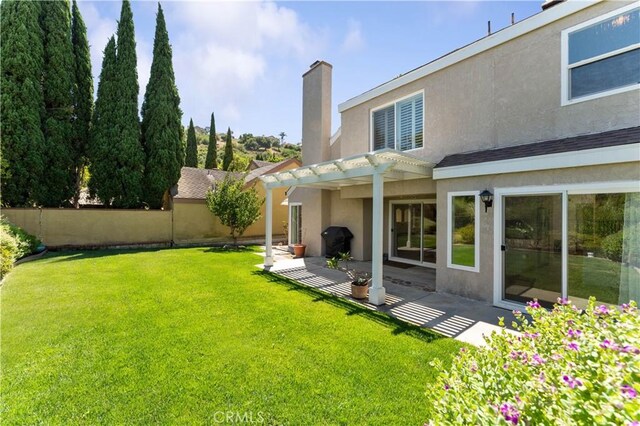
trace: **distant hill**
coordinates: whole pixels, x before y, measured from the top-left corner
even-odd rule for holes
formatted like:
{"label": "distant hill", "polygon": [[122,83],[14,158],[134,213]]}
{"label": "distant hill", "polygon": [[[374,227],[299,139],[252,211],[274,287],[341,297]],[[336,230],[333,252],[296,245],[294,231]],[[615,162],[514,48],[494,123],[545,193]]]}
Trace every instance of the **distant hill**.
{"label": "distant hill", "polygon": [[[296,158],[301,160],[301,145],[284,142],[277,136],[256,136],[249,133],[241,134],[238,138],[232,136],[234,148],[234,158],[240,158],[242,162],[248,166],[251,160],[255,159],[264,161],[277,162],[290,158]],[[194,126],[196,133],[196,138],[198,145],[198,167],[203,168],[208,147],[209,131],[209,127]],[[218,164],[222,164],[226,133],[217,133],[217,144]]]}

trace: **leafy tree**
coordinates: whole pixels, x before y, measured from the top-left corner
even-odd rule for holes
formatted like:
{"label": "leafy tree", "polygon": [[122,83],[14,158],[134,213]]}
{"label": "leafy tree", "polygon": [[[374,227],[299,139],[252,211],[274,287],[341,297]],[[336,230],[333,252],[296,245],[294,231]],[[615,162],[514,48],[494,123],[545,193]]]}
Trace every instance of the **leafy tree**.
{"label": "leafy tree", "polygon": [[187,134],[187,142],[186,155],[185,166],[190,167],[197,167],[197,143],[193,121],[191,118]]}
{"label": "leafy tree", "polygon": [[282,145],[284,143],[284,139],[287,135],[284,131],[282,132],[278,135],[280,137],[280,141]]}
{"label": "leafy tree", "polygon": [[224,154],[223,163],[223,170],[228,171],[229,167],[233,160],[233,151],[232,136],[230,128],[228,128],[226,139]]}
{"label": "leafy tree", "polygon": [[228,172],[243,172],[247,171],[249,165],[251,160],[250,157],[245,156],[241,155],[234,155],[234,157],[228,168]]}
{"label": "leafy tree", "polygon": [[207,154],[204,167],[206,169],[217,169],[217,141],[215,129],[215,123],[214,112],[211,115],[211,122],[209,132],[209,141],[208,145]]}
{"label": "leafy tree", "polygon": [[213,191],[211,190],[207,193],[206,200],[208,208],[215,216],[219,218],[222,224],[230,228],[230,236],[236,245],[237,239],[242,236],[246,229],[260,218],[260,209],[265,200],[260,198],[255,188],[244,188],[245,185],[243,176],[237,177],[232,174],[228,174],[223,181],[217,184]]}
{"label": "leafy tree", "polygon": [[116,150],[119,133],[114,124],[116,116],[116,104],[118,100],[115,85],[116,81],[116,44],[113,35],[109,40],[105,48],[98,88],[92,127],[90,144],[88,150],[90,179],[89,184],[89,189],[92,196],[97,196],[105,205],[110,205],[113,199],[118,196],[121,188],[116,175],[119,165],[119,154]]}
{"label": "leafy tree", "polygon": [[15,0],[5,0],[0,3],[0,37],[2,41],[0,48],[0,56],[2,60],[0,83],[1,108],[0,117],[2,160],[1,191],[3,204],[14,206],[30,206],[34,200],[43,169],[43,160],[44,138],[41,126],[41,118],[44,113],[43,95],[41,84],[43,65],[43,55],[42,34],[39,24],[41,3]]}
{"label": "leafy tree", "polygon": [[183,148],[181,140],[181,122],[182,112],[179,105],[180,99],[176,85],[172,61],[172,51],[162,8],[158,5],[152,63],[149,81],[146,88],[145,97],[142,107],[142,139],[146,157],[144,185],[144,199],[151,208],[160,208],[163,203],[163,197],[166,191],[178,182],[184,157]]}
{"label": "leafy tree", "polygon": [[45,143],[44,167],[39,186],[38,202],[45,207],[56,207],[67,203],[75,193],[74,159],[72,143],[73,129],[72,125],[73,103],[74,69],[73,47],[71,41],[71,12],[68,0],[41,2],[41,15],[40,19],[43,35],[44,66],[43,71],[43,91],[45,107],[45,115],[42,125]]}
{"label": "leafy tree", "polygon": [[74,185],[75,189],[74,204],[77,207],[87,162],[87,151],[89,143],[91,122],[93,110],[93,82],[90,52],[86,28],[76,1],[73,0],[71,37],[75,63],[73,100],[74,110],[73,133],[73,144],[72,148],[74,169]]}
{"label": "leafy tree", "polygon": [[137,71],[137,61],[134,22],[129,0],[123,0],[120,18],[117,30],[117,58],[116,62],[115,87],[117,98],[115,109],[115,121],[111,124],[116,127],[118,135],[114,142],[114,149],[117,153],[117,161],[113,173],[113,177],[120,189],[113,199],[113,206],[118,207],[129,208],[138,206],[142,193],[144,161],[144,153],[141,143],[138,110],[138,99],[139,89]]}

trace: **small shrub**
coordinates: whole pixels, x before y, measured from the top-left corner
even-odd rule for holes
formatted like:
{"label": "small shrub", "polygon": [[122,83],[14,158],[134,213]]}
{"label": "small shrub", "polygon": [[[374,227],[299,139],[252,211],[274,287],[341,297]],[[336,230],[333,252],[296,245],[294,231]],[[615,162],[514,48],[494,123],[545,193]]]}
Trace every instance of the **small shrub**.
{"label": "small shrub", "polygon": [[14,225],[2,218],[0,221],[0,253],[3,257],[0,261],[0,278],[4,277],[11,269],[15,261],[36,251],[41,242],[37,238],[29,234],[22,229]]}
{"label": "small shrub", "polygon": [[472,222],[457,230],[460,237],[460,242],[464,244],[473,244],[475,240],[475,226]]}
{"label": "small shrub", "polygon": [[3,225],[0,229],[0,279],[4,277],[12,268],[13,264],[16,260],[16,254],[18,251],[18,245],[15,237],[8,232]]}
{"label": "small shrub", "polygon": [[[597,305],[592,297],[585,311],[579,310],[563,299],[550,311],[541,308],[537,301],[531,302],[527,309],[534,322],[529,322],[522,313],[515,312],[518,322],[514,325],[522,333],[519,337],[506,333],[495,333],[488,337],[486,347],[460,352],[449,371],[441,373],[436,384],[429,392],[434,415],[428,424],[506,424],[511,425],[556,424],[609,424],[632,425],[640,416],[640,316],[635,301],[619,308]],[[438,359],[432,364],[442,370],[442,363]]]}
{"label": "small shrub", "polygon": [[624,232],[620,231],[613,234],[609,235],[602,240],[602,248],[604,252],[606,258],[615,261],[621,261],[622,256],[623,242],[623,233]]}

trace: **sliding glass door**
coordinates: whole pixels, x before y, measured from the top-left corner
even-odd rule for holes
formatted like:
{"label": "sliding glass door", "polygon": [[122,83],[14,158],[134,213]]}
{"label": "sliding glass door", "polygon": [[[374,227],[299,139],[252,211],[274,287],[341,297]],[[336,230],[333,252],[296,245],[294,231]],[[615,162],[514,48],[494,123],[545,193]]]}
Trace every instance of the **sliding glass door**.
{"label": "sliding glass door", "polygon": [[568,298],[579,307],[585,307],[589,297],[595,297],[599,303],[618,304],[640,299],[640,194],[635,183],[610,185],[568,185],[554,193],[552,189],[544,188],[545,194],[531,188],[527,194],[515,189],[496,189],[496,224],[499,228],[496,243],[496,285],[495,302],[509,307],[509,302],[524,303],[535,298],[549,307],[560,297]]}
{"label": "sliding glass door", "polygon": [[390,215],[390,256],[392,260],[418,264],[436,264],[436,202],[406,201],[391,202]]}
{"label": "sliding glass door", "polygon": [[562,286],[562,244],[561,240],[562,226],[562,203],[561,194],[551,194],[549,195],[520,195],[504,197],[504,218],[503,227],[504,243],[501,248],[503,252],[503,264],[504,300],[524,303],[535,298],[550,307],[561,296]]}

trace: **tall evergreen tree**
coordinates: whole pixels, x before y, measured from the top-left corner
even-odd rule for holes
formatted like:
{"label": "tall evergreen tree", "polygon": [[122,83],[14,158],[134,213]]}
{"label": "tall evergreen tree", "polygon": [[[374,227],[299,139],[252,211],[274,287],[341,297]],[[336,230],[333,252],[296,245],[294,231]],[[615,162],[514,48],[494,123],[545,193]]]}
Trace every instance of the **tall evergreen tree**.
{"label": "tall evergreen tree", "polygon": [[42,125],[45,141],[44,167],[39,185],[38,198],[39,204],[48,207],[55,207],[66,204],[74,196],[74,182],[72,146],[73,127],[72,129],[74,69],[73,48],[71,42],[71,14],[69,0],[41,1],[41,14],[40,21],[43,32],[44,66],[43,79],[43,88],[45,115]]}
{"label": "tall evergreen tree", "polygon": [[230,128],[228,128],[226,139],[224,155],[223,160],[223,170],[227,171],[232,163],[233,161],[233,152],[232,137]]}
{"label": "tall evergreen tree", "polygon": [[187,142],[186,153],[185,166],[190,167],[197,167],[198,160],[197,159],[197,143],[193,121],[191,118],[187,134]]}
{"label": "tall evergreen tree", "polygon": [[78,207],[78,201],[87,160],[87,151],[89,143],[91,121],[93,110],[93,80],[91,66],[91,59],[86,27],[77,4],[76,0],[73,0],[71,37],[75,62],[73,99],[74,109],[73,132],[73,146],[74,198],[74,205]]}
{"label": "tall evergreen tree", "polygon": [[89,187],[91,195],[96,196],[107,205],[111,204],[113,200],[121,194],[121,186],[117,176],[119,167],[120,155],[116,150],[119,135],[118,130],[114,125],[116,114],[116,106],[118,99],[116,91],[116,43],[113,35],[109,40],[105,48],[92,123],[90,144],[88,148],[89,170],[90,174]]}
{"label": "tall evergreen tree", "polygon": [[217,169],[217,139],[215,127],[215,122],[214,113],[211,114],[210,131],[208,145],[207,153],[204,168],[207,169]]}
{"label": "tall evergreen tree", "polygon": [[117,102],[115,106],[116,115],[113,123],[118,133],[113,149],[118,153],[118,159],[113,178],[117,180],[120,187],[119,193],[113,200],[113,207],[129,208],[138,206],[141,198],[144,166],[144,152],[142,148],[140,137],[140,126],[138,112],[138,99],[139,89],[137,71],[137,61],[135,35],[133,19],[130,2],[127,0],[123,0],[120,18],[117,30],[117,53],[115,83],[115,89],[117,96]]}
{"label": "tall evergreen tree", "polygon": [[149,82],[146,88],[145,97],[142,107],[142,139],[146,156],[144,190],[144,198],[150,207],[155,208],[161,207],[165,192],[178,182],[184,156],[181,140],[181,122],[182,112],[179,106],[180,100],[175,81],[172,59],[172,51],[162,8],[158,5],[152,62]]}
{"label": "tall evergreen tree", "polygon": [[41,127],[41,119],[44,113],[41,82],[43,66],[42,32],[39,25],[40,3],[15,0],[3,0],[0,4],[0,37],[2,41],[0,48],[0,57],[2,61],[0,77],[0,118],[2,161],[1,190],[2,204],[12,206],[30,206],[36,197],[36,192],[43,168],[43,158],[44,138]]}

